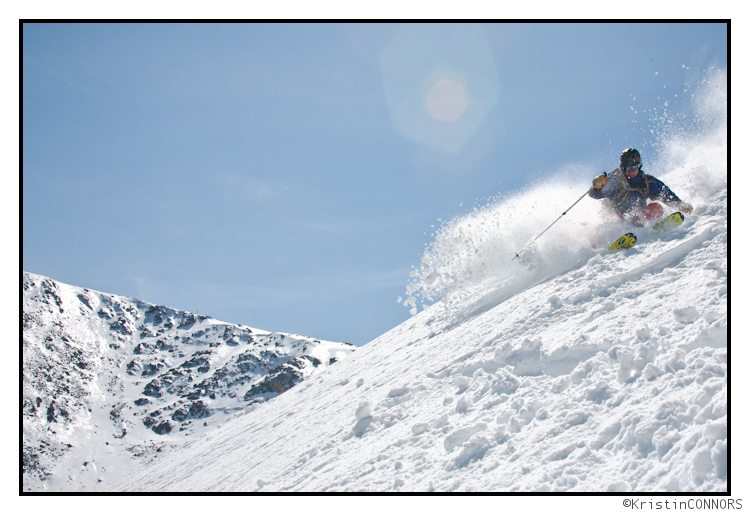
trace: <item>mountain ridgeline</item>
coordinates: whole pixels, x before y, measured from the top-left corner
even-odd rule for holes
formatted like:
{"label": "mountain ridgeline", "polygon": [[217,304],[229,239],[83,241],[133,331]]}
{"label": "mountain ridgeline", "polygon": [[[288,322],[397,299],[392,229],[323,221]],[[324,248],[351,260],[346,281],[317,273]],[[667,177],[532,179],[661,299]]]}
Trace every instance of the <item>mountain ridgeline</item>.
{"label": "mountain ridgeline", "polygon": [[[345,343],[333,343],[291,334],[268,332],[133,299],[66,285],[41,276],[24,272],[22,288],[23,302],[23,490],[90,489],[107,481],[107,469],[120,469],[130,461],[148,461],[152,456],[185,437],[201,433],[292,388],[302,380],[346,357],[356,346]],[[107,459],[97,455],[102,447],[107,450]]]}

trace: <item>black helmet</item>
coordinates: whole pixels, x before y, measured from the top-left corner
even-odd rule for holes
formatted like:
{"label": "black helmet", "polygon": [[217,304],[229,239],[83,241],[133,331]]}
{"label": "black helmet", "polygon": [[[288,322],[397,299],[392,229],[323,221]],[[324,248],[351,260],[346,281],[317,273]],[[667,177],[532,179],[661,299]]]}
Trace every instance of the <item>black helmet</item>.
{"label": "black helmet", "polygon": [[620,159],[620,168],[624,170],[626,168],[641,165],[641,157],[639,153],[636,149],[632,148],[628,148],[622,152]]}

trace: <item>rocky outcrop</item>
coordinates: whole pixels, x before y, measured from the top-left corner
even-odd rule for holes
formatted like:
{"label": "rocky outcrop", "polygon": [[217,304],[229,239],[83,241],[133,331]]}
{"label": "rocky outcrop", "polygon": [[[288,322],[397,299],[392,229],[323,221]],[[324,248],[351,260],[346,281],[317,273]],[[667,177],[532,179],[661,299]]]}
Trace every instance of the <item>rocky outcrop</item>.
{"label": "rocky outcrop", "polygon": [[312,356],[303,356],[298,358],[294,358],[270,371],[268,375],[261,381],[252,386],[244,396],[244,400],[252,402],[250,403],[261,402],[270,399],[288,390],[300,382],[307,376],[313,373],[314,369],[321,365],[321,361]]}
{"label": "rocky outcrop", "polygon": [[92,440],[73,442],[79,428],[94,428],[92,433],[104,440],[99,445],[128,449],[151,448],[150,439],[200,434],[253,403],[273,398],[356,349],[352,344],[326,342],[303,336],[268,332],[240,325],[224,323],[209,317],[127,298],[61,284],[49,278],[23,273],[23,353],[24,489],[35,489],[55,475],[56,465],[70,455],[70,448],[97,444]]}

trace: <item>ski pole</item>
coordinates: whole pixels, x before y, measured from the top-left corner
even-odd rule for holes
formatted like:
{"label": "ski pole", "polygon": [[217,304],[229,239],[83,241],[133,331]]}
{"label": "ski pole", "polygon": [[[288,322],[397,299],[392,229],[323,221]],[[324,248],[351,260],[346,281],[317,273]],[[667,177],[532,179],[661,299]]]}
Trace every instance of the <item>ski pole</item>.
{"label": "ski pole", "polygon": [[541,233],[533,240],[526,245],[521,251],[517,252],[512,260],[512,261],[519,257],[520,253],[533,243],[558,221],[571,209],[587,195],[588,191],[582,195],[578,200],[565,211]]}

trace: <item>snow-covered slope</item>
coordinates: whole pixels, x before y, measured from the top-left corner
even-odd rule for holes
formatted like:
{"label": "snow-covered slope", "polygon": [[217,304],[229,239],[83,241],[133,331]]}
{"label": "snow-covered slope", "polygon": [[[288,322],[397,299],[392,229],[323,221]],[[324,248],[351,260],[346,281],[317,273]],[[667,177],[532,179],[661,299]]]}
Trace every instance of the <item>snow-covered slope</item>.
{"label": "snow-covered slope", "polygon": [[249,407],[279,395],[312,374],[347,356],[355,347],[351,344],[326,342],[301,336],[263,331],[128,298],[62,284],[46,277],[23,273],[23,491],[106,490],[130,470],[172,446],[177,446],[210,430]]}
{"label": "snow-covered slope", "polygon": [[[578,195],[588,184],[545,184],[512,198],[504,199],[444,225],[413,277],[406,303],[416,307],[417,296],[442,299],[356,352],[342,366],[329,368],[289,392],[164,455],[114,488],[123,491],[682,491],[726,492],[728,467],[728,234],[726,95],[725,88],[702,97],[698,127],[691,133],[669,133],[649,170],[697,208],[680,228],[659,236],[642,230],[636,248],[612,255],[590,248],[622,233],[623,228],[601,218],[598,204],[591,200],[523,254],[521,263],[510,258]],[[519,208],[535,203],[534,213],[520,213]]]}

